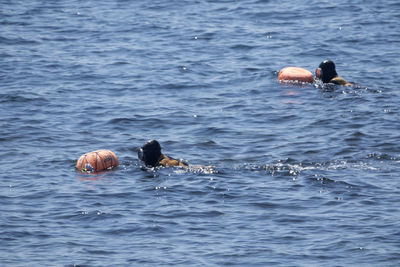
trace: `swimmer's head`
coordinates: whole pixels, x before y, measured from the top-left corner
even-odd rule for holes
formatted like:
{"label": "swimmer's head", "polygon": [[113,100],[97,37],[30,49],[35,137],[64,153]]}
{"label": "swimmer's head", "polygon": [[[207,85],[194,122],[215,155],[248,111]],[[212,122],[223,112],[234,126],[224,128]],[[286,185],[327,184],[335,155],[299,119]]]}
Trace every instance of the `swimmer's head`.
{"label": "swimmer's head", "polygon": [[138,156],[139,160],[143,161],[147,166],[150,166],[155,167],[161,155],[161,147],[157,140],[151,140],[149,141],[148,141],[142,146],[138,152]]}
{"label": "swimmer's head", "polygon": [[334,62],[330,60],[324,60],[324,61],[320,63],[318,68],[317,68],[315,72],[316,76],[320,79],[325,83],[329,83],[331,79],[338,75],[336,71]]}

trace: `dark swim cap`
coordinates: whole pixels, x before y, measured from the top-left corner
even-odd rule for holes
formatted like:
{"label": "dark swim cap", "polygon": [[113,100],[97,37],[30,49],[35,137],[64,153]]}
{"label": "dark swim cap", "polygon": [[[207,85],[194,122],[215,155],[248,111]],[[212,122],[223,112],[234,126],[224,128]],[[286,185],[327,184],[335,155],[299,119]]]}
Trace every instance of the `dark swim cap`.
{"label": "dark swim cap", "polygon": [[316,76],[320,79],[325,83],[329,83],[331,79],[338,75],[336,71],[334,62],[330,60],[324,60],[324,61],[320,63],[318,68],[316,70]]}
{"label": "dark swim cap", "polygon": [[151,140],[147,142],[146,142],[138,152],[138,158],[142,161],[147,165],[155,167],[161,155],[161,147],[157,140]]}

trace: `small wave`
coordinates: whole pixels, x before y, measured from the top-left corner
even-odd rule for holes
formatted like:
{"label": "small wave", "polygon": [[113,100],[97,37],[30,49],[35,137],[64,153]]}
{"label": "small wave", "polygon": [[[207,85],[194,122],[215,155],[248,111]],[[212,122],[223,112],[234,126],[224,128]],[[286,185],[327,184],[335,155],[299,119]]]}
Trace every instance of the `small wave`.
{"label": "small wave", "polygon": [[[244,170],[257,171],[264,170],[272,175],[297,176],[302,173],[306,171],[320,171],[333,170],[348,169],[371,170],[378,170],[378,168],[370,164],[364,160],[353,161],[343,160],[335,160],[327,162],[289,162],[293,159],[289,159],[270,164],[259,165],[255,164],[246,164],[235,168],[239,170]],[[400,160],[394,157],[390,157],[391,160]],[[371,155],[367,157],[375,157]]]}
{"label": "small wave", "polygon": [[136,121],[135,119],[127,118],[115,118],[110,120],[109,119],[108,123],[113,124],[131,124],[131,123]]}
{"label": "small wave", "polygon": [[28,45],[39,44],[39,42],[32,40],[30,40],[22,38],[8,38],[0,36],[0,44],[9,45]]}
{"label": "small wave", "polygon": [[371,153],[366,156],[366,159],[373,159],[381,161],[400,161],[400,157],[391,155],[390,154],[382,153]]}
{"label": "small wave", "polygon": [[0,25],[8,26],[9,25],[24,26],[28,26],[31,24],[23,21],[12,21],[2,20],[4,21],[0,21]]}
{"label": "small wave", "polygon": [[371,88],[355,84],[351,86],[344,86],[328,83],[322,83],[321,81],[317,80],[314,83],[314,87],[320,90],[321,92],[326,93],[331,93],[326,95],[328,96],[335,97],[335,96],[344,95],[349,95],[353,96],[356,95],[358,96],[363,94],[364,92],[377,94],[382,93],[382,90],[378,89]]}
{"label": "small wave", "polygon": [[237,50],[247,50],[245,51],[250,50],[256,48],[255,46],[240,44],[235,45],[231,46],[232,49]]}
{"label": "small wave", "polygon": [[251,202],[253,203],[249,203],[249,204],[262,209],[272,209],[279,208],[280,206],[280,205],[275,203],[269,202]]}
{"label": "small wave", "polygon": [[216,174],[221,173],[217,170],[216,170],[214,166],[209,166],[193,165],[189,165],[191,166],[181,168],[174,171],[177,173],[189,173],[208,174]]}
{"label": "small wave", "polygon": [[162,167],[150,168],[142,166],[141,165],[141,169],[144,171],[151,172],[153,177],[158,176],[154,173],[160,170],[172,170],[173,173],[178,174],[194,173],[195,174],[218,174],[221,172],[218,170],[213,166],[192,165],[187,166],[189,167]]}
{"label": "small wave", "polygon": [[344,181],[338,181],[334,179],[329,178],[325,176],[317,174],[312,175],[314,176],[307,177],[307,180],[314,182],[318,184],[331,185],[335,184],[339,184],[344,186],[348,188],[355,187],[355,185]]}
{"label": "small wave", "polygon": [[0,103],[8,103],[12,102],[17,103],[38,102],[42,103],[46,103],[50,102],[45,98],[41,97],[31,97],[23,96],[15,94],[0,94]]}

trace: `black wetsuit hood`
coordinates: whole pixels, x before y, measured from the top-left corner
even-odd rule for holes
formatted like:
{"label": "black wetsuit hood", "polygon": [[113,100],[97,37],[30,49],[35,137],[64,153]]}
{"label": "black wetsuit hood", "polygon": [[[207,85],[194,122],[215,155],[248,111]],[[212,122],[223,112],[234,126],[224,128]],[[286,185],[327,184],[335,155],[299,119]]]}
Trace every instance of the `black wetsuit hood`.
{"label": "black wetsuit hood", "polygon": [[328,83],[332,80],[331,79],[339,75],[337,73],[336,71],[334,62],[330,60],[325,60],[319,64],[320,73],[320,77],[319,77],[324,83]]}
{"label": "black wetsuit hood", "polygon": [[138,158],[142,161],[148,166],[152,166],[153,167],[157,166],[157,164],[161,155],[161,147],[157,140],[150,140],[143,145],[138,152]]}

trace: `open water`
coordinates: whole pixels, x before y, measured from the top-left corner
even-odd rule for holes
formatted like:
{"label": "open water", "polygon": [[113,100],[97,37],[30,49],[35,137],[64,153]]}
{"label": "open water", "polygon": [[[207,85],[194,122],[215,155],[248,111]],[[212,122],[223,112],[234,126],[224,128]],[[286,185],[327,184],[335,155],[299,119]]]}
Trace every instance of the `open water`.
{"label": "open water", "polygon": [[[398,0],[279,1],[257,0],[229,1],[121,1],[8,1],[0,0],[0,262],[2,266],[359,266],[400,266],[400,87],[400,4]],[[286,66],[298,66],[313,71],[324,58],[334,60],[339,75],[356,84],[353,88],[315,85],[283,85],[276,82],[277,71]],[[137,150],[147,139],[158,139],[167,155],[186,159],[190,164],[213,165],[212,169],[142,169],[137,159]],[[96,175],[80,174],[74,168],[77,157],[96,149],[110,149],[117,154],[121,165],[114,170]]]}

